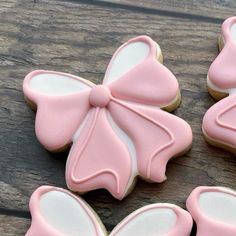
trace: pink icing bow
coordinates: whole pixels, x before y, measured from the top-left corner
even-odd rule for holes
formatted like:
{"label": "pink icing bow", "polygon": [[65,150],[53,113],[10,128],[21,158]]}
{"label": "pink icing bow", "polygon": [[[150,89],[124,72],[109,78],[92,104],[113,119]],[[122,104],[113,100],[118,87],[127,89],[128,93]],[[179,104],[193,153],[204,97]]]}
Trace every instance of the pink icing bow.
{"label": "pink icing bow", "polygon": [[23,84],[24,94],[29,101],[37,106],[36,125],[36,134],[39,140],[47,149],[52,151],[61,149],[72,142],[72,147],[70,151],[66,167],[66,179],[68,187],[72,190],[78,192],[85,192],[100,188],[105,188],[116,198],[121,199],[126,195],[131,187],[136,175],[140,175],[149,181],[160,182],[165,180],[166,164],[170,158],[188,149],[191,144],[192,138],[191,128],[185,121],[158,108],[167,106],[177,100],[179,87],[175,77],[167,68],[157,61],[157,57],[160,57],[160,49],[156,43],[146,36],[141,36],[130,40],[118,49],[114,55],[109,65],[102,85],[97,85],[78,77],[68,74],[49,71],[34,71],[27,75]]}
{"label": "pink icing bow", "polygon": [[236,17],[231,17],[224,22],[222,26],[222,39],[224,46],[221,51],[217,58],[213,62],[209,69],[208,76],[208,86],[215,91],[225,95],[225,96],[230,95],[218,102],[209,109],[204,116],[202,128],[205,135],[210,142],[214,145],[218,146],[222,146],[231,151],[236,152],[236,124],[235,120],[236,112],[236,65],[235,61],[236,55]]}

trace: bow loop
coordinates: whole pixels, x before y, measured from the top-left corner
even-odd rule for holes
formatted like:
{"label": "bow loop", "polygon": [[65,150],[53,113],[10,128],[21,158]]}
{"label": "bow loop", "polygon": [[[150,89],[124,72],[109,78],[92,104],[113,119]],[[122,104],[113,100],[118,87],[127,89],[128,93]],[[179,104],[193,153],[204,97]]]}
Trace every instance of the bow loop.
{"label": "bow loop", "polygon": [[90,108],[89,99],[90,90],[94,85],[85,81],[83,79],[69,74],[51,71],[45,71],[41,70],[39,71],[34,71],[28,74],[24,80],[23,87],[24,93],[29,103],[34,105],[37,109],[35,130],[36,128],[36,135],[43,146],[52,151],[57,151],[63,149],[72,142],[72,137],[76,132],[88,112]]}
{"label": "bow loop", "polygon": [[106,188],[116,199],[122,199],[126,194],[133,180],[132,169],[132,164],[129,152],[126,146],[112,128],[107,116],[107,112],[106,109],[96,108],[92,108],[88,117],[78,137],[74,140],[74,144],[71,149],[68,159],[66,171],[67,184],[70,189],[82,192],[87,192],[88,190],[92,190],[100,188]]}
{"label": "bow loop", "polygon": [[[47,186],[40,186],[32,195],[30,201],[30,210],[32,217],[32,224],[26,235],[27,236],[79,236],[109,236],[99,217],[83,199],[78,196],[71,194],[69,191],[59,188]],[[165,203],[155,203],[138,209],[122,220],[112,231],[109,235],[112,236],[132,236],[130,235],[141,236],[145,235],[148,236],[154,235],[163,236],[189,236],[192,228],[193,221],[189,213],[176,205]]]}
{"label": "bow loop", "polygon": [[111,91],[112,95],[118,99],[126,100],[139,103],[163,107],[172,103],[178,95],[179,87],[175,76],[166,67],[161,64],[162,56],[160,47],[150,38],[146,36],[140,36],[130,40],[118,49],[112,58],[107,70],[103,84],[107,84]]}
{"label": "bow loop", "polygon": [[172,73],[164,66],[160,63],[154,58],[150,58],[145,61],[126,74],[120,79],[109,84],[110,89],[113,96],[119,99],[149,105],[157,106],[162,107],[173,102],[178,95],[179,88],[176,79]]}

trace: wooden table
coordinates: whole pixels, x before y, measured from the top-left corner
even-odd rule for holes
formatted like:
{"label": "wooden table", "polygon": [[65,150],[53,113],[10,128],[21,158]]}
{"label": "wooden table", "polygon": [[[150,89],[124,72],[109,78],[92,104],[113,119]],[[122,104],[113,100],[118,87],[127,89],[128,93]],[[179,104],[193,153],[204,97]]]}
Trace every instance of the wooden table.
{"label": "wooden table", "polygon": [[230,0],[191,1],[187,0],[125,0],[121,1],[109,0],[105,1],[79,0],[63,1],[49,0],[0,0],[0,236],[24,235],[30,224],[30,215],[28,209],[28,203],[30,195],[38,186],[46,184],[65,187],[64,171],[66,159],[66,154],[52,154],[46,151],[37,141],[34,131],[34,114],[24,101],[22,91],[22,80],[29,71],[40,68],[67,72],[84,77],[96,83],[101,82],[107,64],[116,48],[128,39],[141,34],[148,34],[161,45],[164,55],[164,64],[174,72],[178,79],[181,87],[182,99],[182,104],[174,113],[189,122],[193,130],[194,138],[192,150],[186,155],[173,160],[169,163],[167,172],[168,182],[161,184],[150,184],[139,180],[133,192],[126,199],[121,202],[115,200],[105,191],[101,190],[88,193],[84,197],[95,209],[108,229],[111,230],[121,219],[134,210],[146,204],[157,202],[171,202],[185,208],[185,200],[193,188],[199,185],[220,185],[236,188],[236,160],[233,155],[225,151],[209,146],[204,140],[201,130],[201,123],[204,113],[214,102],[207,92],[206,85],[206,75],[210,64],[217,54],[216,40],[220,30],[220,26],[224,19],[235,14],[236,1]]}

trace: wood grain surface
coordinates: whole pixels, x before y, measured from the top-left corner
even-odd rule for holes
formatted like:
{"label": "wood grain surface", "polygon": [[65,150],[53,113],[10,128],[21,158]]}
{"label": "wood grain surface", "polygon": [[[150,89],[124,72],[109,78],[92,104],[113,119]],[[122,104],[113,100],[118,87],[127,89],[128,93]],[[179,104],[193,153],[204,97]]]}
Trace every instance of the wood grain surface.
{"label": "wood grain surface", "polygon": [[119,1],[109,0],[99,1],[104,2],[110,3],[114,8],[117,5],[127,9],[127,5],[134,11],[142,11],[142,12],[146,11],[153,14],[157,13],[166,15],[179,16],[177,15],[187,18],[191,18],[196,20],[198,17],[198,20],[217,21],[223,18],[235,15],[236,1],[228,0],[222,0],[218,1],[214,0],[200,0],[196,1],[190,0],[192,1],[182,0],[173,0],[169,1],[163,0],[125,0]]}
{"label": "wood grain surface", "polygon": [[186,198],[194,187],[201,185],[220,185],[236,189],[236,160],[234,156],[226,151],[209,146],[204,140],[201,130],[201,123],[203,115],[214,102],[207,92],[206,85],[206,76],[209,66],[218,53],[216,43],[222,21],[235,13],[236,2],[232,0],[223,1],[211,0],[207,1],[171,0],[149,0],[100,1],[84,0],[59,1],[53,0],[0,0],[0,236],[24,235],[30,225],[30,215],[28,209],[28,203],[31,193],[39,186],[45,184],[66,187],[64,173],[67,153],[57,154],[52,154],[46,151],[37,141],[34,130],[34,122],[35,114],[25,103],[22,92],[22,82],[25,75],[33,69],[47,69],[68,72],[85,78],[97,83],[101,82],[107,65],[113,53],[122,43],[135,36],[146,33],[161,45],[164,56],[164,64],[171,69],[178,79],[181,88],[182,105],[173,113],[189,122],[193,130],[194,139],[191,151],[185,155],[171,161],[168,165],[167,173],[168,181],[162,184],[151,184],[139,180],[134,190],[126,199],[121,202],[115,200],[104,190],[93,191],[84,195],[85,200],[95,209],[109,231],[123,218],[134,210],[149,203],[160,202],[170,202],[185,208]]}

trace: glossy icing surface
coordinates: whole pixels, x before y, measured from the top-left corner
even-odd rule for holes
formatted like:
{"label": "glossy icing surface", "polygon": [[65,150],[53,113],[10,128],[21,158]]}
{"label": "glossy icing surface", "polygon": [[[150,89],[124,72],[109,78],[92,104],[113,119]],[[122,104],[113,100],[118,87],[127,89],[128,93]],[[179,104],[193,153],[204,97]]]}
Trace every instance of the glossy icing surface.
{"label": "glossy icing surface", "polygon": [[81,198],[77,197],[66,190],[59,188],[48,186],[42,186],[35,191],[31,197],[30,202],[30,210],[32,217],[32,221],[31,226],[25,236],[89,236],[103,236],[107,235],[105,228],[99,220],[98,216],[95,213]]}
{"label": "glossy icing surface", "polygon": [[219,192],[216,191],[212,192],[205,192],[200,194],[199,200],[199,204],[200,208],[205,215],[215,220],[221,221],[221,222],[230,224],[235,225],[236,223],[236,197],[224,192]]}
{"label": "glossy icing surface", "polygon": [[[75,198],[71,197],[66,193],[61,191],[53,190],[46,193],[41,196],[39,201],[39,205],[42,216],[45,221],[54,228],[66,235],[71,236],[77,236],[79,231],[81,235],[95,235],[96,231],[92,223],[90,217],[81,204],[78,204],[78,202]],[[78,221],[80,224],[79,226]]]}
{"label": "glossy icing surface", "polygon": [[146,43],[142,42],[135,42],[131,44],[127,44],[122,47],[117,55],[114,60],[111,61],[111,65],[107,71],[106,76],[104,82],[106,84],[118,79],[124,75],[126,73],[131,70],[137,65],[144,61],[148,56],[150,49],[148,45]]}
{"label": "glossy icing surface", "polygon": [[108,121],[111,126],[111,127],[119,138],[125,144],[131,158],[132,168],[132,176],[131,176],[128,184],[127,189],[130,189],[136,176],[138,175],[137,162],[137,156],[135,146],[131,138],[120,128],[119,127],[114,120],[111,115],[110,112],[107,111],[107,115]]}
{"label": "glossy icing surface", "polygon": [[[126,195],[133,182],[134,178],[139,175],[150,181],[161,182],[166,179],[165,172],[167,163],[170,158],[188,149],[192,141],[192,134],[190,126],[183,120],[160,109],[159,107],[165,106],[175,101],[179,89],[177,81],[173,74],[157,60],[160,50],[155,42],[147,36],[140,36],[129,41],[120,47],[114,55],[109,65],[102,85],[95,85],[79,77],[64,73],[49,71],[34,71],[27,75],[23,84],[24,95],[37,106],[36,123],[36,134],[40,142],[49,150],[59,150],[72,142],[72,147],[69,154],[66,169],[66,179],[68,187],[72,190],[78,192],[86,192],[94,189],[105,188],[116,198],[121,199]],[[183,135],[179,136],[180,131]]]}
{"label": "glossy icing surface", "polygon": [[236,23],[234,23],[231,27],[230,31],[231,30],[232,39],[235,41],[236,41]]}
{"label": "glossy icing surface", "polygon": [[150,236],[179,236],[177,235],[185,236],[189,236],[191,232],[193,222],[190,214],[186,211],[172,204],[162,203],[164,204],[154,204],[148,205],[139,209],[132,213],[124,219],[121,223],[117,225],[111,233],[110,236],[127,236],[134,235],[141,236],[145,235]]}
{"label": "glossy icing surface", "polygon": [[[37,236],[41,235],[48,236],[106,236],[107,233],[98,216],[93,211],[82,199],[77,196],[73,195],[68,191],[58,188],[46,186],[42,186],[35,191],[32,196],[30,202],[30,209],[32,217],[32,223],[30,228],[26,234],[26,236]],[[127,236],[134,235],[139,236],[143,235],[150,236],[189,236],[192,228],[192,219],[189,213],[182,209],[172,204],[150,204],[135,211],[125,218],[110,234],[110,236]]]}
{"label": "glossy icing surface", "polygon": [[204,235],[213,236],[220,236],[224,235],[227,236],[231,236],[236,235],[236,201],[236,192],[232,190],[226,188],[220,187],[198,187],[191,193],[187,201],[187,208],[197,224],[197,236],[206,236]]}
{"label": "glossy icing surface", "polygon": [[224,22],[222,26],[222,34],[224,42],[224,46],[222,50],[218,56],[212,64],[209,69],[207,82],[209,87],[215,91],[228,94],[230,96],[223,99],[211,107],[206,113],[203,119],[202,129],[205,135],[209,140],[217,145],[223,145],[231,150],[236,149],[236,126],[235,119],[236,111],[235,107],[236,103],[236,60],[235,62],[236,54],[236,17],[231,17]]}
{"label": "glossy icing surface", "polygon": [[225,20],[225,21],[222,25],[222,34],[225,46],[209,68],[208,77],[211,82],[216,88],[228,90],[234,88],[236,88],[236,64],[235,60],[236,54],[236,17],[232,17]]}
{"label": "glossy icing surface", "polygon": [[120,228],[117,233],[113,233],[112,235],[116,235],[123,236],[131,235],[142,236],[147,234],[147,228],[150,235],[160,236],[166,233],[171,230],[176,223],[176,219],[177,217],[175,213],[172,209],[166,208],[161,208],[157,211],[154,207],[153,209],[149,209],[148,211],[143,211],[135,216],[130,223],[125,226]]}
{"label": "glossy icing surface", "polygon": [[33,90],[39,92],[37,93],[53,96],[58,96],[69,95],[74,93],[78,93],[78,91],[82,91],[87,90],[91,88],[91,86],[90,86],[82,81],[79,84],[78,82],[75,78],[69,77],[65,75],[61,74],[45,73],[39,73],[34,76],[34,79],[30,80],[29,83],[29,87]]}

